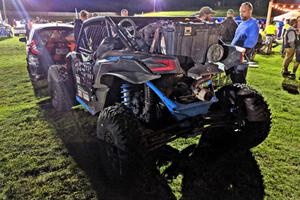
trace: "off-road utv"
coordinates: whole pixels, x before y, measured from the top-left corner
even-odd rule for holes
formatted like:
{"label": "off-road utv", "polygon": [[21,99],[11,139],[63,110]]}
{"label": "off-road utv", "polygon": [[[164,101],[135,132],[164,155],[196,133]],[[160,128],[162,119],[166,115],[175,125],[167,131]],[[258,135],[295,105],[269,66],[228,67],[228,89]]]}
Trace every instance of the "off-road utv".
{"label": "off-road utv", "polygon": [[243,48],[228,45],[219,40],[219,25],[206,23],[194,22],[190,19],[178,18],[157,18],[135,17],[130,18],[110,17],[97,17],[90,19],[83,23],[75,51],[68,54],[68,60],[67,65],[54,65],[50,67],[48,75],[49,88],[54,108],[60,111],[69,110],[77,101],[93,115],[98,115],[97,132],[97,137],[110,145],[106,148],[107,154],[111,159],[112,168],[117,170],[121,175],[131,159],[148,155],[171,141],[181,137],[186,138],[202,134],[202,141],[215,145],[221,145],[228,140],[238,149],[249,149],[261,143],[269,133],[271,121],[270,112],[267,104],[258,92],[244,84],[246,75],[247,64],[243,62],[244,54]]}

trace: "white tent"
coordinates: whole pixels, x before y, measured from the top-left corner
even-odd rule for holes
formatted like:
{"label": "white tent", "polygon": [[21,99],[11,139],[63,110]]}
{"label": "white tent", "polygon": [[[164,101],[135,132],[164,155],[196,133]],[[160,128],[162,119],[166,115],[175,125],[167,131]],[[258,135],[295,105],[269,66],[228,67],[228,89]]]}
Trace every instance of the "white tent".
{"label": "white tent", "polygon": [[274,20],[277,21],[282,21],[286,19],[297,18],[299,15],[300,17],[300,10],[296,11],[295,9],[295,11],[291,11],[282,15],[274,17]]}

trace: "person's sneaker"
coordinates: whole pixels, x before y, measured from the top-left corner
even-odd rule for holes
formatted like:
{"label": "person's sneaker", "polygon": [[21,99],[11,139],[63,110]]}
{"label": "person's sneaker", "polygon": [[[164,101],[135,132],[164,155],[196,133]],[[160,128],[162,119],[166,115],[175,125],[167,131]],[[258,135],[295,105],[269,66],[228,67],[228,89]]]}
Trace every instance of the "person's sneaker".
{"label": "person's sneaker", "polygon": [[259,66],[258,63],[258,62],[253,61],[249,61],[248,63],[249,67],[257,68]]}
{"label": "person's sneaker", "polygon": [[292,73],[291,75],[290,73],[290,79],[295,80],[296,78],[296,74]]}
{"label": "person's sneaker", "polygon": [[289,76],[290,75],[290,71],[282,71],[282,76],[285,77]]}

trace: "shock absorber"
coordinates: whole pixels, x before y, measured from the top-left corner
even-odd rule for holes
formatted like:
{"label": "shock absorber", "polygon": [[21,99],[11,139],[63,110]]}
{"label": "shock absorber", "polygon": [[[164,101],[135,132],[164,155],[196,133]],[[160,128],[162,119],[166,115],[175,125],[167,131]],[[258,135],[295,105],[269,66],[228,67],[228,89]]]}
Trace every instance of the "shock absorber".
{"label": "shock absorber", "polygon": [[156,111],[155,107],[156,103],[156,99],[154,95],[152,90],[147,86],[145,86],[144,91],[144,101],[143,116],[144,120],[148,123],[153,122],[155,119],[157,115],[156,116]]}
{"label": "shock absorber", "polygon": [[121,91],[122,105],[123,103],[126,107],[130,107],[130,85],[128,84],[122,84],[121,87]]}

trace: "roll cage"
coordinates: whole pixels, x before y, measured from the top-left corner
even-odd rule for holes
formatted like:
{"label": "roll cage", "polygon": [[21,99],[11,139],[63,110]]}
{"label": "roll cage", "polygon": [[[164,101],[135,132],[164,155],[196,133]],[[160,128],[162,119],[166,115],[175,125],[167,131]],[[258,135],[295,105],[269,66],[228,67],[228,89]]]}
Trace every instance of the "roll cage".
{"label": "roll cage", "polygon": [[77,46],[75,50],[77,52],[85,54],[91,54],[95,52],[97,48],[105,37],[114,37],[118,35],[124,46],[130,50],[136,51],[134,45],[128,36],[119,28],[117,24],[122,20],[126,19],[130,19],[134,21],[136,25],[138,31],[145,26],[152,23],[156,22],[160,20],[183,21],[191,21],[196,19],[192,17],[188,18],[180,17],[119,17],[99,16],[86,20],[82,25],[77,42]]}

